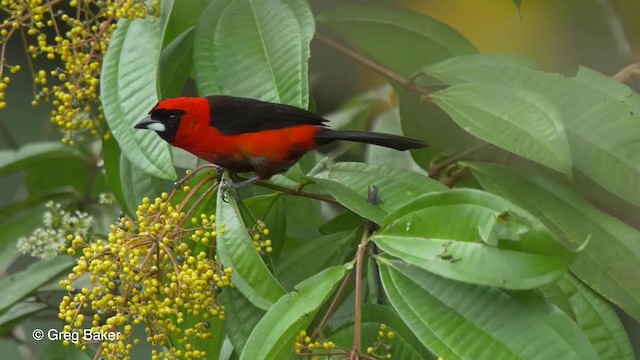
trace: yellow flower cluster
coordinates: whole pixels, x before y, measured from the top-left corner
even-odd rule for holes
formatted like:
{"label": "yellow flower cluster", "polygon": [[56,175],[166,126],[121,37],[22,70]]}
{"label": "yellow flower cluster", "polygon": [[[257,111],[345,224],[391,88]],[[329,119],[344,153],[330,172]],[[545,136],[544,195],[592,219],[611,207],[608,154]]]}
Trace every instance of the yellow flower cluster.
{"label": "yellow flower cluster", "polygon": [[[314,352],[314,350],[325,350],[325,354],[328,358],[332,355],[331,351],[335,349],[336,345],[332,341],[327,341],[321,342],[316,339],[312,339],[305,330],[301,330],[296,337],[294,347],[295,345],[295,351],[297,355],[308,355]],[[345,353],[346,349],[338,349],[333,355],[340,353]]]}
{"label": "yellow flower cluster", "polygon": [[[391,352],[393,348],[389,345],[385,345],[385,340],[393,340],[395,337],[395,333],[392,331],[387,331],[387,325],[383,323],[380,326],[375,343],[371,346],[366,349],[367,353],[377,358],[384,359],[391,359],[392,357]],[[380,350],[384,350],[383,354],[379,354]]]}
{"label": "yellow flower cluster", "polygon": [[230,280],[232,269],[223,269],[217,260],[214,247],[217,232],[224,232],[222,224],[215,225],[215,215],[201,214],[187,222],[188,215],[181,210],[182,204],[174,208],[168,194],[164,193],[154,200],[144,198],[136,213],[137,219],[121,218],[118,225],[112,225],[107,240],[97,240],[91,243],[72,243],[82,253],[68,278],[60,282],[69,292],[60,303],[59,316],[65,323],[64,332],[89,331],[96,334],[121,333],[112,341],[84,339],[75,344],[84,348],[93,343],[98,344],[101,357],[129,359],[133,346],[141,341],[134,331],[137,327],[144,327],[147,342],[153,346],[152,359],[171,358],[195,359],[208,357],[206,352],[195,345],[200,340],[209,339],[212,320],[225,318],[224,307],[218,301],[217,296],[225,287],[234,287]]}
{"label": "yellow flower cluster", "polygon": [[[309,336],[305,330],[301,330],[296,337],[294,345],[296,355],[307,358],[316,359],[330,359],[348,357],[351,349],[338,347],[331,341],[320,341]],[[393,348],[389,345],[385,345],[385,341],[394,339],[396,334],[392,331],[387,331],[387,325],[382,323],[378,332],[378,336],[374,344],[366,349],[367,354],[366,358],[371,359],[392,359],[391,352]]]}
{"label": "yellow flower cluster", "polygon": [[253,228],[247,229],[252,239],[252,242],[257,251],[262,255],[270,254],[273,250],[272,245],[272,241],[268,238],[270,231],[266,226],[266,224],[262,221],[258,220]]}
{"label": "yellow flower cluster", "polygon": [[[60,0],[0,0],[0,9],[9,14],[0,24],[0,109],[6,108],[5,93],[11,78],[3,71],[8,68],[12,74],[21,70],[20,66],[7,64],[5,57],[8,42],[16,35],[25,43],[31,74],[34,80],[34,106],[43,101],[50,102],[53,107],[51,114],[51,121],[59,126],[65,135],[61,141],[73,145],[86,131],[95,137],[102,134],[102,123],[104,119],[99,102],[99,83],[102,60],[105,54],[112,34],[119,19],[142,19],[151,15],[150,21],[155,21],[155,17],[159,16],[160,6],[159,0],[153,0],[149,7],[144,0],[86,0],[80,1],[72,0],[67,3],[73,10],[68,13],[63,10],[67,7]],[[61,66],[52,71],[36,70],[32,60],[40,57],[61,62]],[[103,135],[109,137],[108,132]]]}

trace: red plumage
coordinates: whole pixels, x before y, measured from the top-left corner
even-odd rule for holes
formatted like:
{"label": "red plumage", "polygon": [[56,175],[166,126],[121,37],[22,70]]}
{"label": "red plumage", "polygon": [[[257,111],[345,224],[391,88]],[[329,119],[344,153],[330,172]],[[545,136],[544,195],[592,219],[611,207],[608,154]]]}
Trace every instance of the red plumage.
{"label": "red plumage", "polygon": [[211,96],[198,98],[182,97],[162,100],[150,111],[149,116],[137,124],[135,128],[152,129],[172,145],[187,150],[200,158],[236,172],[254,171],[262,180],[285,171],[297,161],[305,153],[327,143],[337,140],[346,140],[374,144],[401,150],[415,149],[427,146],[422,141],[394,135],[370,132],[332,130],[324,127],[325,119],[308,111],[291,106],[238,97],[222,96]]}

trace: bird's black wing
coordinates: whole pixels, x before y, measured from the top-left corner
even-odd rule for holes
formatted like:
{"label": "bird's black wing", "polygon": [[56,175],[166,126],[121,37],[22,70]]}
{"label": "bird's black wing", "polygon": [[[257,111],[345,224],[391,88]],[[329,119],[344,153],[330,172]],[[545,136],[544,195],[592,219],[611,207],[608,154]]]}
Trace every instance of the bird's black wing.
{"label": "bird's black wing", "polygon": [[261,101],[247,98],[228,96],[220,96],[216,95],[207,97],[209,103],[211,120],[210,125],[226,135],[234,135],[243,133],[277,129],[303,125],[309,125],[324,126],[325,119],[320,116],[305,110],[292,106]]}

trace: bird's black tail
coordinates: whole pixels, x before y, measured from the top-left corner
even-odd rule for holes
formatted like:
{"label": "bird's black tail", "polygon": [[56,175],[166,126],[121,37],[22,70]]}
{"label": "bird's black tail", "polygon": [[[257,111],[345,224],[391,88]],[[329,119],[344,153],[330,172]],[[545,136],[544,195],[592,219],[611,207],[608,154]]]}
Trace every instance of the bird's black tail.
{"label": "bird's black tail", "polygon": [[402,151],[412,149],[422,148],[428,146],[423,141],[402,136],[382,133],[359,131],[334,130],[326,129],[317,134],[314,138],[319,145],[323,145],[338,140],[343,140],[371,144],[391,148]]}

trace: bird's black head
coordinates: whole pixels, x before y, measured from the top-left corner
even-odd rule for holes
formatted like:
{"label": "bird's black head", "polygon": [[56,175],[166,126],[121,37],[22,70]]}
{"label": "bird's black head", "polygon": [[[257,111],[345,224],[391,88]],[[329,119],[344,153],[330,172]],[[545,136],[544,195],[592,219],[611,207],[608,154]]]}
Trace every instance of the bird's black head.
{"label": "bird's black head", "polygon": [[172,143],[176,136],[181,118],[185,113],[185,111],[178,109],[172,109],[160,107],[164,104],[161,102],[150,111],[148,116],[136,124],[133,128],[140,129],[146,129],[155,131],[161,138],[170,143]]}

